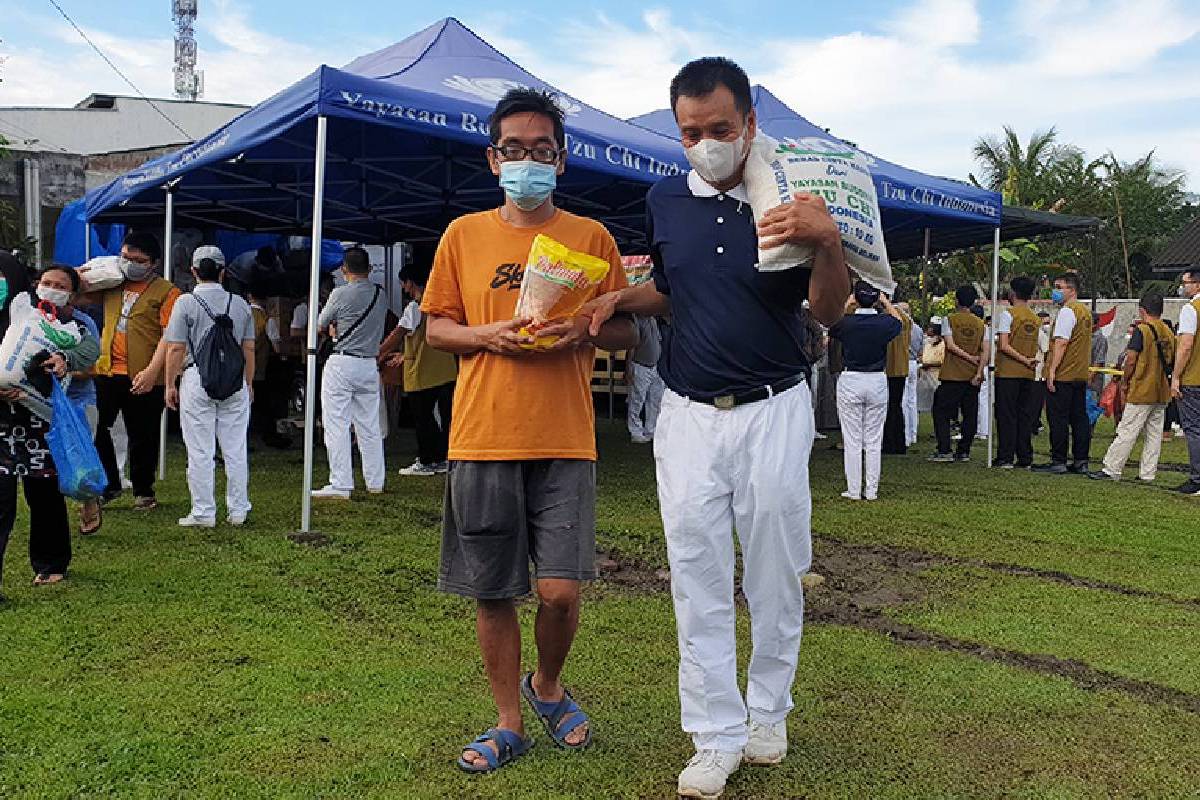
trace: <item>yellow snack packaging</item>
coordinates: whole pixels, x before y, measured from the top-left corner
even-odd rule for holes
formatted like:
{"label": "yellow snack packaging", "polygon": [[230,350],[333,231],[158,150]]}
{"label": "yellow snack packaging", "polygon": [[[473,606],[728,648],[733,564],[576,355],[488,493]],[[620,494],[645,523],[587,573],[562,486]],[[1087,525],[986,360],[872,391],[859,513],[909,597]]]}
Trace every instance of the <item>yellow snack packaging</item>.
{"label": "yellow snack packaging", "polygon": [[[594,287],[606,277],[610,269],[610,263],[605,259],[585,253],[574,251],[549,236],[538,234],[534,239],[525,267],[514,318],[529,318],[533,323],[520,333],[532,335],[550,323],[560,321],[575,315],[592,296]],[[558,337],[546,335],[525,346],[531,349],[545,348],[557,341]]]}

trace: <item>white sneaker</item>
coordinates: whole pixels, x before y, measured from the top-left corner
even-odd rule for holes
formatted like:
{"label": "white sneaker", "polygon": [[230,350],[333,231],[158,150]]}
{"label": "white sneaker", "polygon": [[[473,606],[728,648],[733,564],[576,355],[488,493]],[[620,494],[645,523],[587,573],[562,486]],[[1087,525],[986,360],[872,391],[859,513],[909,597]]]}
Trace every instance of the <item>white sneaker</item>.
{"label": "white sneaker", "polygon": [[787,736],[786,721],[771,725],[750,720],[748,729],[749,737],[744,753],[744,760],[746,764],[763,765],[772,765],[780,763],[787,754]]}
{"label": "white sneaker", "polygon": [[728,777],[736,771],[742,760],[741,753],[731,753],[714,750],[699,750],[678,777],[678,796],[696,798],[703,800],[716,800],[723,793]]}
{"label": "white sneaker", "polygon": [[841,497],[850,500],[856,501],[862,499],[857,495],[852,495],[848,490],[841,493]]}
{"label": "white sneaker", "polygon": [[370,488],[370,486],[367,490],[369,494],[374,495],[382,495],[384,492],[384,488],[380,487]]}
{"label": "white sneaker", "polygon": [[824,440],[828,438],[826,435],[818,431],[814,433],[814,438],[817,440]]}
{"label": "white sneaker", "polygon": [[642,435],[631,435],[631,442],[635,444],[647,444],[651,443],[654,439],[650,436]]}
{"label": "white sneaker", "polygon": [[227,517],[227,522],[234,527],[241,527],[246,523],[247,515],[231,515]]}
{"label": "white sneaker", "polygon": [[432,476],[439,474],[438,465],[427,465],[417,459],[412,465],[400,469],[398,473],[402,476]]}
{"label": "white sneaker", "polygon": [[434,469],[437,474],[446,474],[449,472],[450,466],[448,461],[443,461],[434,465]]}
{"label": "white sneaker", "polygon": [[200,518],[189,514],[188,516],[178,519],[178,525],[181,527],[190,527],[211,528],[215,528],[215,519],[211,518]]}
{"label": "white sneaker", "polygon": [[331,485],[326,485],[325,487],[312,491],[311,497],[315,499],[349,500],[351,496],[351,491],[336,488]]}
{"label": "white sneaker", "polygon": [[121,485],[123,490],[127,491],[133,489],[133,484],[127,477],[123,476],[121,478]]}

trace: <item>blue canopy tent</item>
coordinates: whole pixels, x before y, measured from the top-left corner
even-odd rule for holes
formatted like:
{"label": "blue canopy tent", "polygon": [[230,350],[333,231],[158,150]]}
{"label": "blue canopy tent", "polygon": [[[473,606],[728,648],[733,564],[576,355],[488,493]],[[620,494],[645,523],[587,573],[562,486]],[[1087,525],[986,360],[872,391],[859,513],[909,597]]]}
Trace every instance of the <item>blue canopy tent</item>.
{"label": "blue canopy tent", "polygon": [[120,223],[96,225],[88,225],[86,218],[87,197],[70,202],[64,207],[56,223],[53,261],[75,267],[94,257],[119,254],[126,227]]}
{"label": "blue canopy tent", "polygon": [[[362,57],[341,69],[325,66],[184,149],[155,160],[107,184],[88,198],[88,221],[166,224],[168,235],[175,220],[192,225],[267,233],[303,233],[377,244],[436,239],[455,216],[495,206],[501,194],[486,162],[487,120],[498,99],[511,87],[524,86],[554,91],[566,115],[567,165],[555,198],[564,207],[602,220],[626,248],[644,243],[644,197],[647,184],[687,169],[677,140],[604,113],[566,95],[522,69],[451,17],[396,44]],[[314,252],[310,273],[307,397],[314,396],[319,256]],[[305,468],[301,531],[309,530],[312,459],[313,403],[306,404]]]}

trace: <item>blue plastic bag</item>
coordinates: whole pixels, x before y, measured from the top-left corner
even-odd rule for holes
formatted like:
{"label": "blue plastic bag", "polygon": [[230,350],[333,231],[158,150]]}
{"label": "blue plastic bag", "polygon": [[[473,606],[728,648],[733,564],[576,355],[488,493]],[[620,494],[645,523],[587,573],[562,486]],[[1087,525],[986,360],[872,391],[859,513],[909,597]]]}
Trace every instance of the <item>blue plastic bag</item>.
{"label": "blue plastic bag", "polygon": [[68,398],[59,381],[54,379],[51,398],[52,416],[46,441],[57,472],[59,488],[63,495],[82,501],[99,497],[107,487],[107,478],[94,443],[83,409]]}
{"label": "blue plastic bag", "polygon": [[1103,409],[1099,402],[1099,393],[1089,388],[1086,392],[1086,409],[1090,424],[1094,426],[1103,414]]}

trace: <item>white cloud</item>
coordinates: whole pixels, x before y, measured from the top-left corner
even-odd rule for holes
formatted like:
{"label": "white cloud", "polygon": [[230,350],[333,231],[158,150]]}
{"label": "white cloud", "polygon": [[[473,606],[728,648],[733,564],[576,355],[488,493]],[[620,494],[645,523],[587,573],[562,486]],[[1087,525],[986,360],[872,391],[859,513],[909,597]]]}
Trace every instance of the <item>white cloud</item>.
{"label": "white cloud", "polygon": [[934,46],[949,46],[973,44],[979,40],[981,22],[975,0],[920,0],[913,5],[901,11],[886,27],[898,39],[913,42],[920,42]]}

